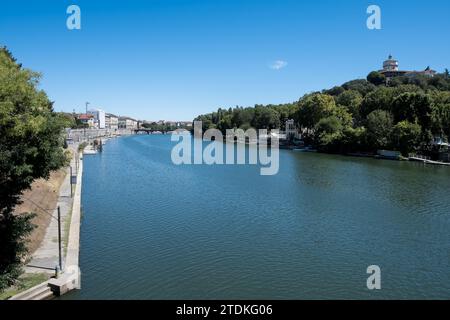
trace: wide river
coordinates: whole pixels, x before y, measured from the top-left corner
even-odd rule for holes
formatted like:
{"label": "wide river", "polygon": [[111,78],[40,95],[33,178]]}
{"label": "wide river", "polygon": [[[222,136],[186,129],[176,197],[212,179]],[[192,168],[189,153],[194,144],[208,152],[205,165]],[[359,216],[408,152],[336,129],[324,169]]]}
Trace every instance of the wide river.
{"label": "wide river", "polygon": [[[171,150],[176,143],[170,141],[170,136],[145,136],[138,135],[109,140],[102,153],[84,158],[80,265],[82,274],[81,289],[64,297],[70,299],[331,299],[450,298],[450,167],[434,167],[413,163],[296,152],[281,149],[279,174],[272,176],[261,176],[257,165],[174,165],[171,160]],[[368,290],[366,283],[370,264],[381,267],[381,290]]]}

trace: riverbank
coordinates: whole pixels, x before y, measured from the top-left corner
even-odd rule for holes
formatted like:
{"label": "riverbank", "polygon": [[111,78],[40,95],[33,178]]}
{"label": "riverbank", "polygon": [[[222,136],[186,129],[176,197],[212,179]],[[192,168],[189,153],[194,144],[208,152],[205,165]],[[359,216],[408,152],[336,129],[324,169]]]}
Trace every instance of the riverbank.
{"label": "riverbank", "polygon": [[34,182],[33,183],[31,189],[24,192],[21,198],[22,204],[15,209],[15,214],[19,215],[31,212],[37,213],[36,217],[31,221],[36,227],[32,232],[28,239],[28,250],[32,256],[40,246],[45,236],[48,227],[52,219],[50,214],[42,209],[55,208],[57,204],[60,193],[60,189],[68,175],[66,167],[57,171],[51,173],[49,180],[40,179]]}
{"label": "riverbank", "polygon": [[[47,281],[54,275],[55,266],[58,262],[57,231],[57,225],[55,218],[57,215],[57,206],[61,207],[63,222],[66,215],[70,215],[70,210],[66,210],[68,201],[71,208],[70,189],[70,167],[65,167],[51,173],[48,180],[42,179],[37,180],[32,184],[31,189],[24,192],[21,198],[22,204],[16,207],[15,214],[19,215],[32,212],[37,214],[32,221],[35,227],[28,239],[27,245],[29,253],[24,269],[24,273],[19,279],[18,283],[0,294],[0,299],[7,299],[15,295],[20,294],[37,285]],[[64,229],[63,236],[67,233]],[[72,150],[72,153],[77,150]]]}
{"label": "riverbank", "polygon": [[81,212],[81,196],[83,167],[83,157],[80,153],[77,158],[78,162],[78,168],[75,187],[69,233],[67,243],[67,251],[65,257],[65,264],[62,273],[59,277],[51,279],[48,284],[52,292],[56,296],[60,296],[76,289],[80,289],[81,274],[79,266],[80,240]]}
{"label": "riverbank", "polygon": [[[18,287],[22,292],[10,298],[13,300],[35,300],[46,299],[55,294],[61,294],[60,286],[66,286],[65,281],[72,281],[66,272],[72,270],[74,265],[78,266],[78,261],[73,257],[78,256],[79,240],[79,229],[81,214],[81,188],[82,166],[82,158],[78,150],[78,145],[71,146],[73,156],[69,167],[64,169],[66,171],[65,178],[59,190],[59,196],[56,203],[46,203],[45,206],[52,206],[54,210],[49,210],[49,212],[40,213],[48,217],[49,223],[45,230],[45,234],[39,246],[32,255],[29,262],[25,265],[25,273],[22,278],[31,278],[36,280],[27,282],[34,285],[38,278],[45,281],[33,287],[23,286]],[[55,276],[55,269],[59,264],[58,234],[57,207],[60,207],[61,219],[61,238],[63,250],[62,257],[62,263],[63,267],[59,279],[51,278]],[[73,190],[71,182],[72,177],[75,177],[76,182]],[[9,293],[13,294],[18,290],[10,290]],[[45,207],[41,207],[41,212],[44,208]],[[7,293],[5,297],[9,297]]]}
{"label": "riverbank", "polygon": [[[425,165],[444,166],[450,166],[450,162],[436,161],[432,160],[428,157],[413,155],[410,154],[408,157],[403,156],[399,151],[389,150],[379,150],[375,153],[371,152],[329,152],[318,149],[313,146],[299,146],[292,144],[287,144],[280,140],[279,145],[279,149],[289,150],[296,152],[309,152],[320,153],[324,154],[345,156],[363,158],[368,158],[386,160],[408,161],[415,162],[420,162]],[[228,141],[224,136],[223,143],[243,144],[247,146],[259,146],[260,144],[257,140],[253,141],[243,140]],[[269,139],[267,142],[268,147],[271,144]]]}
{"label": "riverbank", "polygon": [[[37,249],[33,253],[30,260],[25,267],[25,273],[38,273],[42,272],[54,275],[55,267],[59,265],[59,247],[58,234],[59,230],[58,221],[58,207],[60,208],[61,226],[61,232],[62,250],[65,250],[67,235],[68,237],[68,226],[72,212],[73,198],[73,191],[71,181],[71,174],[76,176],[78,167],[77,162],[78,152],[77,145],[71,145],[70,150],[72,155],[70,165],[63,169],[65,173],[65,177],[57,192],[58,196],[54,202],[44,204],[37,212],[41,215],[46,216],[49,220],[49,224],[45,230],[45,234]],[[64,253],[61,260],[64,265]]]}

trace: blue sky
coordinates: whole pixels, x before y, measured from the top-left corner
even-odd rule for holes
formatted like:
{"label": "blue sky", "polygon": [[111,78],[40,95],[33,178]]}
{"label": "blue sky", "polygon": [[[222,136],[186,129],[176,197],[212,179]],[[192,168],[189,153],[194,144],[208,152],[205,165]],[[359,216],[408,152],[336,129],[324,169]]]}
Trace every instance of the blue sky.
{"label": "blue sky", "polygon": [[[7,46],[24,66],[43,73],[41,86],[55,102],[55,111],[82,111],[86,101],[109,112],[150,120],[190,120],[197,115],[215,110],[219,107],[248,106],[259,104],[292,102],[308,92],[334,86],[352,79],[365,77],[369,71],[380,68],[383,60],[391,53],[400,60],[400,67],[404,69],[423,69],[428,65],[441,72],[449,66],[450,1],[398,0],[394,1],[336,0],[295,1],[279,0],[151,0],[144,1],[44,0],[34,1],[2,1],[0,13],[0,44]],[[71,3],[81,7],[82,30],[69,31],[66,27],[66,9]],[[369,30],[366,26],[366,9],[371,4],[380,5],[382,12],[382,30]]]}

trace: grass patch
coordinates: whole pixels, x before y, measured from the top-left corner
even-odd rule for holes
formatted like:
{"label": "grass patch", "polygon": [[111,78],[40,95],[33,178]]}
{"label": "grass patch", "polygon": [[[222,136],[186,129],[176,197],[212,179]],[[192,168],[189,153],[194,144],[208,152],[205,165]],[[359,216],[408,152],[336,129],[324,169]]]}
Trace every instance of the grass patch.
{"label": "grass patch", "polygon": [[18,283],[14,286],[10,288],[5,290],[4,292],[0,292],[0,300],[5,300],[19,293],[27,290],[46,281],[50,278],[50,275],[42,273],[31,273],[29,274],[25,274],[19,278]]}

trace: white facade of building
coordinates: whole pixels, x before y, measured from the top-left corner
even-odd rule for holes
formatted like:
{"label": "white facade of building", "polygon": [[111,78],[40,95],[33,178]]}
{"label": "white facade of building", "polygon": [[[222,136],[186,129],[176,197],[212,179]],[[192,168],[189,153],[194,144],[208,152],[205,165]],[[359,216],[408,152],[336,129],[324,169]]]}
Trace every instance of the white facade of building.
{"label": "white facade of building", "polygon": [[120,117],[118,120],[118,127],[121,129],[137,129],[138,125],[138,121],[128,117]]}
{"label": "white facade of building", "polygon": [[399,64],[397,60],[393,59],[392,55],[390,55],[387,60],[386,59],[383,63],[383,71],[398,71],[399,69]]}
{"label": "white facade of building", "polygon": [[381,73],[385,75],[387,82],[389,82],[391,78],[402,76],[411,76],[413,77],[418,75],[422,75],[430,77],[433,77],[437,72],[429,67],[422,71],[417,71],[399,70],[399,62],[390,55],[389,55],[388,59],[383,62],[383,69],[378,71]]}
{"label": "white facade of building", "polygon": [[105,129],[106,125],[105,116],[106,115],[104,110],[98,109],[93,109],[89,111],[88,112],[88,113],[93,115],[94,117],[95,127],[99,129]]}
{"label": "white facade of building", "polygon": [[107,113],[105,116],[105,126],[107,129],[116,130],[119,128],[119,118],[116,116],[112,114]]}
{"label": "white facade of building", "polygon": [[296,127],[295,123],[293,119],[289,119],[291,120],[287,120],[285,124],[286,129],[285,134],[286,132],[286,139],[290,140],[294,138],[298,138],[298,131]]}

